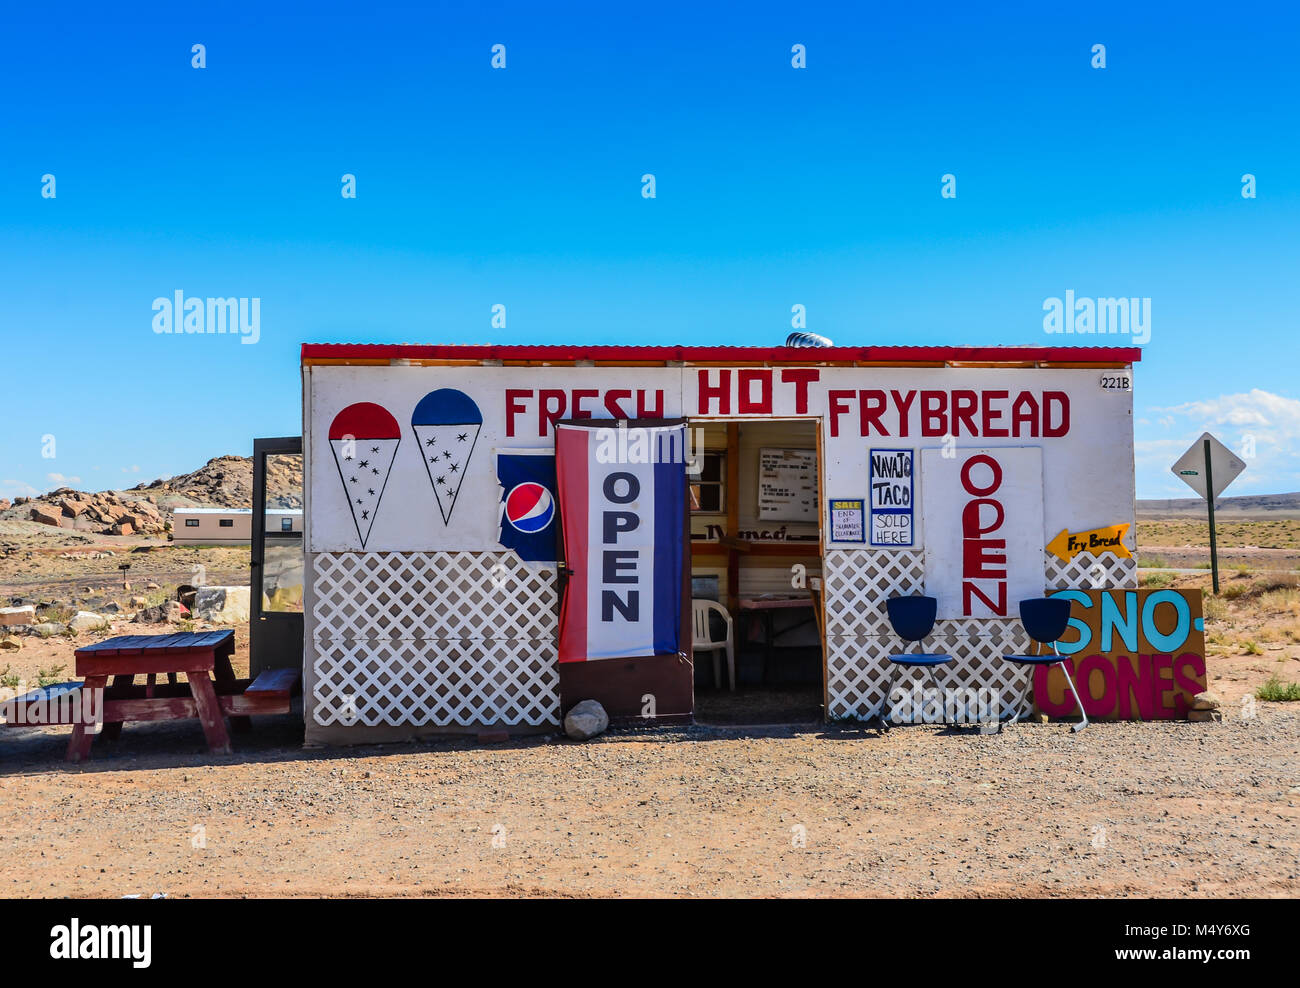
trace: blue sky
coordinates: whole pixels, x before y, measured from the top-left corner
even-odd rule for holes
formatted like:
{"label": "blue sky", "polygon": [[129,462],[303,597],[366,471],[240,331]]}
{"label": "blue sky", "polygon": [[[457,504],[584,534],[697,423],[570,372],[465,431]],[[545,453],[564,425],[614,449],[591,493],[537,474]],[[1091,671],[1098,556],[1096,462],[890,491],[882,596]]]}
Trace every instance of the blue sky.
{"label": "blue sky", "polygon": [[[656,5],[374,4],[170,4],[7,6],[0,19],[0,304],[7,431],[0,437],[0,495],[124,486],[192,469],[217,453],[250,453],[252,437],[300,431],[300,342],[780,343],[794,303],[807,306],[808,328],[846,344],[1044,343],[1042,301],[1061,295],[1150,297],[1153,323],[1135,391],[1139,497],[1190,496],[1167,466],[1205,428],[1239,450],[1253,436],[1256,453],[1230,493],[1300,491],[1300,317],[1300,146],[1296,8],[1097,4],[1075,13],[1044,4],[971,5]],[[154,334],[152,301],[180,290],[188,295],[261,298],[261,339]],[[506,45],[507,69],[490,68],[492,45]],[[357,198],[340,196],[342,174],[357,176]],[[807,69],[791,68],[793,44],[806,45]],[[656,199],[641,198],[642,174],[656,175]],[[489,325],[495,303],[507,306],[507,329]],[[956,199],[940,197],[942,175],[956,175]],[[205,44],[207,68],[192,68],[191,45]],[[1241,197],[1244,173],[1256,175],[1257,198]],[[1106,68],[1091,68],[1093,44],[1106,45]],[[42,175],[55,175],[56,198],[42,198]]]}

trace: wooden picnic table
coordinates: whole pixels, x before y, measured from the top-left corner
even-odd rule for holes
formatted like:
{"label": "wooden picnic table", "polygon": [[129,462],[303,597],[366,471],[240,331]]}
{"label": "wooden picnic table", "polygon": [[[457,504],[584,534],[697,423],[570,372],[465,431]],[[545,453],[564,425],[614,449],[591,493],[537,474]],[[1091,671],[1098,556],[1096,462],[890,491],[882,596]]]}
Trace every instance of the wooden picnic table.
{"label": "wooden picnic table", "polygon": [[[236,678],[230,661],[235,647],[233,630],[207,632],[181,632],[176,634],[119,636],[75,650],[76,675],[84,677],[83,691],[103,690],[102,733],[111,738],[118,736],[124,722],[198,718],[212,753],[229,753],[231,748],[224,718],[230,716],[232,731],[248,729],[250,715],[288,712],[290,694],[300,675],[296,669],[270,670],[252,681]],[[88,758],[95,734],[85,721],[75,723],[66,756],[68,761],[76,762]],[[146,676],[146,685],[135,685],[137,675]],[[157,684],[157,676],[166,674],[167,684]],[[177,674],[185,673],[186,683],[177,683]]]}

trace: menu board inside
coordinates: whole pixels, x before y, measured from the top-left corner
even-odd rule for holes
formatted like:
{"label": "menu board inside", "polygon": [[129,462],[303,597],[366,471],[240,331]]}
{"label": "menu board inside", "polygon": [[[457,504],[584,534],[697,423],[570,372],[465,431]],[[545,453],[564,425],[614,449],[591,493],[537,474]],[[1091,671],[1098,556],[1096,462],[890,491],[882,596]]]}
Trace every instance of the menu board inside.
{"label": "menu board inside", "polygon": [[758,518],[764,520],[798,521],[813,522],[818,521],[816,451],[812,449],[790,449],[765,447],[759,450]]}

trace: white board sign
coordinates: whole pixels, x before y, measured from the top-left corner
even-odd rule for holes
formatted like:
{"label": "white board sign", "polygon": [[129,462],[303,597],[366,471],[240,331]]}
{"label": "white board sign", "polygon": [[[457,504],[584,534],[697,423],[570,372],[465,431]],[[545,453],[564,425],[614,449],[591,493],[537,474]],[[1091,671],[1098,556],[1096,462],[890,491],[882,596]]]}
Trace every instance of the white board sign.
{"label": "white board sign", "polygon": [[758,518],[762,520],[776,520],[816,522],[818,516],[816,451],[807,449],[759,448],[759,473]]}
{"label": "white board sign", "polygon": [[829,542],[866,543],[864,500],[860,498],[848,499],[834,499],[830,499],[829,508],[831,522]]}
{"label": "white board sign", "polygon": [[1045,591],[1042,451],[1035,446],[957,450],[955,456],[945,457],[940,449],[922,449],[922,504],[925,517],[924,544],[925,592],[938,599],[938,619],[1016,617],[1021,599],[1042,597]]}
{"label": "white board sign", "polygon": [[914,453],[911,449],[873,449],[869,456],[869,485],[871,505],[871,546],[909,546],[913,545]]}
{"label": "white board sign", "polygon": [[1210,443],[1210,462],[1214,485],[1214,497],[1218,498],[1223,491],[1245,468],[1246,464],[1221,442],[1206,431],[1171,467],[1172,472],[1191,487],[1202,499],[1207,496],[1205,469],[1204,442],[1208,439]]}

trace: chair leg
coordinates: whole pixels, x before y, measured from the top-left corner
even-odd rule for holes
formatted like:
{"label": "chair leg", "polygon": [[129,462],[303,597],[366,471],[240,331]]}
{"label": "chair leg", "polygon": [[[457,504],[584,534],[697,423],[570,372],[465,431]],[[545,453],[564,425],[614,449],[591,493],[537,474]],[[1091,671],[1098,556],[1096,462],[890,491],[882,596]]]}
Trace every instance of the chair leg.
{"label": "chair leg", "polygon": [[[933,666],[928,667],[929,676],[936,699],[940,705],[940,712],[939,723],[946,723],[946,705],[942,702],[941,691],[937,681],[937,676]],[[925,705],[923,702],[922,709],[922,719],[924,722],[924,709]]]}
{"label": "chair leg", "polygon": [[734,645],[730,637],[725,645],[729,677],[730,689],[733,693],[736,689],[736,674],[734,650]]}
{"label": "chair leg", "polygon": [[[1022,711],[1028,702],[1032,707],[1033,686],[1034,676],[1034,667],[1030,665],[1028,680],[1020,701],[1016,706],[1013,718],[1007,723],[1014,724],[1019,723],[1022,717]],[[1002,724],[999,724],[999,732],[1001,729]]]}
{"label": "chair leg", "polygon": [[1077,724],[1073,725],[1072,731],[1077,732],[1081,731],[1087,727],[1089,723],[1086,713],[1070,673],[1068,665],[1068,661],[1062,661],[1060,665],[1065,676],[1068,684],[1078,706],[1082,720]]}
{"label": "chair leg", "polygon": [[890,677],[879,709],[876,716],[882,730],[889,731],[888,716],[888,707],[894,684],[898,671],[898,666],[891,663],[891,668]]}
{"label": "chair leg", "polygon": [[720,656],[717,648],[713,648],[711,651],[713,666],[715,689],[721,689],[722,685],[720,669]]}

